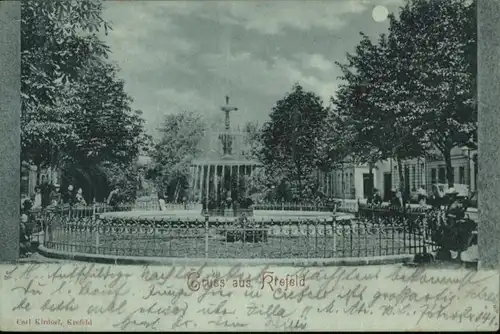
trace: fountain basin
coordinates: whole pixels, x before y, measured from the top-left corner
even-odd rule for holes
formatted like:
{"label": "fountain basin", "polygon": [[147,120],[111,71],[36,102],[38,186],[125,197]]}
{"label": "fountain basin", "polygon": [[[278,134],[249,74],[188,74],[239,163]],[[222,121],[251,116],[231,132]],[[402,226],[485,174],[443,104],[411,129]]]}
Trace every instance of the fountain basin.
{"label": "fountain basin", "polygon": [[[203,221],[207,218],[209,222],[220,223],[226,223],[234,222],[239,217],[212,216],[204,217],[199,211],[191,210],[175,210],[170,211],[143,211],[113,212],[103,213],[98,216],[105,220],[118,220],[139,222],[142,221],[157,221],[184,222]],[[326,222],[330,222],[334,220],[341,220],[352,219],[355,217],[351,214],[304,211],[273,211],[255,210],[253,217],[247,217],[251,221],[266,223],[293,222],[300,222],[306,220],[320,220]]]}

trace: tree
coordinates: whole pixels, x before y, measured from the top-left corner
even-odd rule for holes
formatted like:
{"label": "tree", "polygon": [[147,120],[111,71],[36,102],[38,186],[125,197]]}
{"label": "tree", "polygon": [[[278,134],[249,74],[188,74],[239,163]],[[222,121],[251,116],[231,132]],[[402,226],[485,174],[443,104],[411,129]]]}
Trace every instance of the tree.
{"label": "tree", "polygon": [[81,75],[78,89],[76,93],[79,101],[79,112],[71,113],[65,121],[71,125],[73,136],[64,143],[63,147],[70,159],[75,162],[86,165],[95,165],[105,161],[126,164],[134,163],[141,149],[147,145],[147,138],[143,128],[142,112],[131,109],[132,98],[125,92],[123,80],[118,79],[118,66],[105,62],[100,62],[85,70]]}
{"label": "tree", "polygon": [[321,159],[320,169],[324,171],[329,171],[333,168],[336,168],[341,163],[352,153],[351,146],[355,139],[353,138],[354,131],[348,131],[346,127],[349,123],[344,120],[339,112],[330,111],[323,126],[317,131],[320,131],[322,140],[319,142],[318,148],[319,156]]}
{"label": "tree", "polygon": [[[321,128],[327,116],[328,112],[319,97],[313,93],[304,91],[300,85],[295,84],[291,93],[286,94],[284,98],[277,102],[270,115],[271,120],[264,124],[262,135],[262,160],[268,168],[273,170],[272,175],[282,175],[295,188],[297,197],[302,199],[306,194],[313,179],[320,162],[318,148],[322,139],[317,129]],[[276,180],[276,184],[280,184],[282,180]]]}
{"label": "tree", "polygon": [[259,160],[260,158],[260,154],[262,150],[262,129],[257,122],[247,122],[243,127],[243,133],[245,136],[245,144],[247,145],[249,152],[248,156],[254,159]]}
{"label": "tree", "polygon": [[[113,178],[118,174],[128,175],[142,146],[148,140],[143,130],[143,120],[140,112],[131,110],[132,99],[125,93],[123,81],[118,79],[118,67],[107,61],[109,49],[98,37],[98,31],[104,29],[106,33],[110,26],[101,18],[102,2],[89,0],[63,1],[54,2],[29,0],[22,3],[22,114],[21,123],[22,161],[32,162],[40,168],[57,166],[71,179],[78,170],[86,180],[101,166],[113,171],[107,174],[112,184],[118,183]],[[93,184],[86,190],[99,197]]]}
{"label": "tree", "polygon": [[117,162],[111,162],[107,161],[100,164],[101,168],[105,173],[111,188],[118,187],[120,190],[120,194],[121,200],[125,203],[132,203],[136,199],[140,184],[140,178],[137,166],[133,164],[128,164]]}
{"label": "tree", "polygon": [[150,174],[155,180],[157,187],[160,191],[167,192],[172,200],[176,191],[180,186],[184,191],[189,183],[191,162],[201,153],[200,145],[205,133],[205,121],[197,113],[186,111],[178,113],[166,115],[163,125],[159,130],[162,136],[152,153],[154,164],[153,170]]}
{"label": "tree", "polygon": [[408,103],[411,99],[407,92],[405,79],[400,70],[401,64],[394,51],[394,44],[389,43],[387,38],[383,33],[375,45],[368,36],[361,34],[362,38],[355,50],[354,54],[347,54],[348,63],[344,64],[337,63],[343,72],[342,78],[346,83],[341,86],[333,100],[340,116],[339,121],[345,138],[349,138],[348,150],[355,161],[368,164],[372,175],[372,167],[377,161],[395,157],[399,167],[400,186],[403,191],[405,183],[402,165],[402,160],[419,156],[425,150],[421,139],[415,129],[415,124],[411,116],[412,111]]}
{"label": "tree", "polygon": [[353,55],[348,54],[348,64],[340,64],[346,84],[340,88],[334,101],[339,111],[344,114],[348,131],[355,134],[351,150],[368,163],[390,157],[397,158],[402,188],[405,181],[401,160],[422,155],[430,149],[437,148],[442,154],[446,164],[448,183],[453,187],[453,171],[451,163],[451,148],[461,146],[473,139],[477,130],[477,112],[475,104],[476,31],[474,6],[464,1],[439,1],[415,0],[407,3],[401,10],[398,18],[391,14],[389,36],[381,35],[377,44],[373,44],[367,36],[363,36]]}
{"label": "tree", "polygon": [[394,16],[390,16],[390,38],[397,53],[397,58],[404,68],[410,88],[412,109],[411,118],[418,124],[415,128],[432,146],[440,151],[445,161],[447,174],[447,180],[450,187],[454,184],[451,160],[452,147],[461,146],[474,139],[477,133],[476,78],[477,78],[476,67],[477,34],[476,27],[476,8],[475,1],[458,0],[446,1],[412,0],[402,8],[398,20]]}
{"label": "tree", "polygon": [[27,0],[22,2],[21,28],[21,90],[22,116],[21,120],[22,160],[32,162],[39,166],[52,164],[59,144],[72,135],[70,128],[64,121],[67,113],[78,111],[77,103],[74,99],[73,93],[82,69],[91,66],[102,58],[107,56],[109,49],[97,36],[97,32],[103,28],[107,33],[109,26],[101,17],[102,1],[83,0],[73,1],[59,1]]}

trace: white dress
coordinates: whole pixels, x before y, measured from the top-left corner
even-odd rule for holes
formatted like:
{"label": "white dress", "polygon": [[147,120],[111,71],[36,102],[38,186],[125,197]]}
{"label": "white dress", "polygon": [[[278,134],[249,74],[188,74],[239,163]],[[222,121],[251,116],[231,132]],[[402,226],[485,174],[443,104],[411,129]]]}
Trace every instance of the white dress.
{"label": "white dress", "polygon": [[159,202],[161,212],[162,211],[166,211],[166,204],[164,199],[160,199]]}
{"label": "white dress", "polygon": [[42,197],[41,193],[36,193],[34,198],[34,202],[33,207],[41,207],[42,203]]}

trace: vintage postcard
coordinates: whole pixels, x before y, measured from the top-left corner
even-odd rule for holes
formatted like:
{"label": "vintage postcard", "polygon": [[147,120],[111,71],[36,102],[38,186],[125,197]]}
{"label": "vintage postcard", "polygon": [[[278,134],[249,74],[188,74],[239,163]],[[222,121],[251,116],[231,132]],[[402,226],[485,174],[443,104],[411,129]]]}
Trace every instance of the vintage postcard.
{"label": "vintage postcard", "polygon": [[0,265],[0,330],[21,331],[494,331],[499,329],[499,282],[496,227],[492,227],[493,207],[483,217],[483,180],[490,169],[478,166],[478,112],[478,6],[477,1],[454,0],[222,1],[169,1],[27,0],[0,2],[2,51],[1,82],[2,138],[7,138],[2,147],[0,206],[5,213],[1,241],[4,264]]}

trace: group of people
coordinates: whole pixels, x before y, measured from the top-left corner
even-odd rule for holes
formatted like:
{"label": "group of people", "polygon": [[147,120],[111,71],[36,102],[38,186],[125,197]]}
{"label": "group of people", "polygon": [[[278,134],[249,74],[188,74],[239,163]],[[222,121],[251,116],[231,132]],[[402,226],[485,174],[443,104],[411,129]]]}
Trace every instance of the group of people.
{"label": "group of people", "polygon": [[32,208],[45,208],[51,206],[55,206],[61,203],[65,204],[69,204],[70,206],[77,205],[87,206],[86,200],[84,199],[82,187],[75,191],[75,190],[73,185],[69,185],[65,192],[61,193],[59,184],[51,184],[47,182],[42,182],[41,184],[35,187],[35,193],[32,199]]}
{"label": "group of people", "polygon": [[[28,213],[31,209],[53,207],[63,204],[71,206],[87,206],[87,202],[84,195],[82,188],[75,189],[73,185],[69,184],[65,191],[61,191],[59,184],[50,183],[44,174],[40,183],[35,188],[35,193],[31,197],[21,199],[21,211],[24,213]],[[114,187],[107,199],[106,204],[112,206],[116,206],[120,203],[121,199],[119,187]]]}
{"label": "group of people", "polygon": [[73,185],[68,185],[68,187],[65,191],[61,191],[59,184],[49,182],[44,174],[40,183],[35,188],[35,192],[32,196],[21,199],[21,214],[27,215],[29,218],[32,209],[42,209],[55,207],[61,204],[66,204],[72,206],[86,206],[87,204],[82,189],[75,190]]}
{"label": "group of people", "polygon": [[[392,188],[390,196],[389,203],[390,207],[395,207],[399,208],[404,206],[405,202],[402,195],[401,191]],[[368,204],[377,205],[381,205],[383,201],[379,190],[378,189],[374,189],[373,191],[373,195],[369,198],[368,199]]]}
{"label": "group of people", "polygon": [[[441,191],[439,188],[435,187],[431,195],[429,196],[422,186],[416,192],[416,198],[419,205],[423,206],[430,205],[436,208],[447,208],[453,205],[455,209],[460,208],[463,212],[463,206],[466,205],[466,197],[459,194],[459,192],[454,188],[450,188],[445,191]],[[392,189],[389,198],[389,206],[400,208],[406,205],[407,201],[403,196],[401,190]],[[368,199],[368,203],[374,205],[379,205],[383,202],[379,189],[374,189],[373,195]]]}

